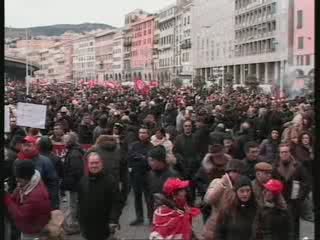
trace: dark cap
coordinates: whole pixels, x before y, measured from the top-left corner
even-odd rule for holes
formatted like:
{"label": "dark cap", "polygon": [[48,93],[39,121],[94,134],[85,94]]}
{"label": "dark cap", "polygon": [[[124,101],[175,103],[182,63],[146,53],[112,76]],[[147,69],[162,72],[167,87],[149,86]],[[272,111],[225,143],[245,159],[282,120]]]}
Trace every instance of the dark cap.
{"label": "dark cap", "polygon": [[228,163],[225,170],[226,172],[230,172],[232,171],[242,173],[244,169],[244,163],[240,160],[235,159],[231,159]]}
{"label": "dark cap", "polygon": [[251,180],[246,176],[241,176],[237,182],[235,183],[234,188],[235,190],[239,190],[238,189],[245,186],[250,186],[248,187],[252,188]]}
{"label": "dark cap", "polygon": [[34,163],[30,160],[19,160],[15,168],[15,176],[18,178],[29,180],[31,179],[35,172],[35,167]]}
{"label": "dark cap", "polygon": [[154,159],[159,161],[166,162],[166,152],[165,148],[161,145],[157,146],[156,146],[152,148],[149,152],[149,157],[153,158]]}
{"label": "dark cap", "polygon": [[224,149],[223,145],[219,144],[213,144],[210,148],[210,153],[216,154],[219,153],[223,153],[223,149]]}

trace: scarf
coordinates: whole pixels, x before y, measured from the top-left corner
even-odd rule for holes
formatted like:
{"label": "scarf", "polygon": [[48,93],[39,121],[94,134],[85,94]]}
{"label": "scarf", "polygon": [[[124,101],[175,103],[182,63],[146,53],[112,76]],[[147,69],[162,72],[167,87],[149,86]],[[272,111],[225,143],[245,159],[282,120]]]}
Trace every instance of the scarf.
{"label": "scarf", "polygon": [[24,187],[20,188],[19,189],[20,203],[22,204],[24,200],[24,196],[26,196],[32,192],[36,186],[40,183],[41,179],[41,177],[39,171],[35,170],[35,172],[30,181]]}
{"label": "scarf", "polygon": [[32,151],[34,152],[29,153],[19,152],[17,156],[17,159],[22,160],[31,160],[37,156],[38,154],[39,156],[39,151],[37,150]]}

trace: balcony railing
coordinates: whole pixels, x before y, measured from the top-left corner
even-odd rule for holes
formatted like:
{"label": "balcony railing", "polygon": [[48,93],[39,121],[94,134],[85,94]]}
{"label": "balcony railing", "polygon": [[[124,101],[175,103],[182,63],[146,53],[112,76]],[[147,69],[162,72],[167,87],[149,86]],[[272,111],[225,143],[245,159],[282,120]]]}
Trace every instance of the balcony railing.
{"label": "balcony railing", "polygon": [[189,42],[185,43],[187,42],[183,43],[180,45],[181,50],[182,49],[187,49],[191,48],[191,42]]}
{"label": "balcony railing", "polygon": [[124,41],[124,45],[123,43],[124,47],[128,47],[132,46],[132,41]]}

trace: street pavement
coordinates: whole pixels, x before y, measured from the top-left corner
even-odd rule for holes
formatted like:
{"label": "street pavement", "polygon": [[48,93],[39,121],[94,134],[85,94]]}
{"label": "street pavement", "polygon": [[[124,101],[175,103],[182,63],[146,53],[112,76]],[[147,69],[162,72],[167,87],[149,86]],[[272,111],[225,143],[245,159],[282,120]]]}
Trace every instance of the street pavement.
{"label": "street pavement", "polygon": [[[147,225],[147,219],[144,225],[131,227],[129,224],[131,221],[135,219],[133,194],[131,193],[128,198],[127,206],[123,210],[122,217],[121,215],[120,221],[121,229],[116,235],[117,238],[124,240],[139,240],[148,239],[151,227]],[[314,224],[312,223],[301,220],[301,240],[304,237],[308,237],[309,239],[313,239],[314,233]],[[195,233],[200,237],[203,225],[201,216],[193,220],[195,221],[193,225]],[[84,240],[80,235],[74,235],[72,236],[67,236],[66,240]],[[144,212],[146,214],[146,208]]]}

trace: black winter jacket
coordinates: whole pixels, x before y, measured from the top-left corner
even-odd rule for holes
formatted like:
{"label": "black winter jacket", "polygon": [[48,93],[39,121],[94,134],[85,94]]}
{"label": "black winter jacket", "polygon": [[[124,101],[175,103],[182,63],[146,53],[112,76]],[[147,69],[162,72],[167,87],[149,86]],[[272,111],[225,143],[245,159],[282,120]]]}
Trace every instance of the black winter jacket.
{"label": "black winter jacket", "polygon": [[82,234],[88,240],[105,240],[110,234],[108,226],[110,222],[117,224],[122,211],[121,206],[121,201],[119,196],[119,192],[114,179],[110,174],[101,173],[94,176],[83,176],[78,187],[78,195],[79,203],[78,207],[79,213],[79,221]]}
{"label": "black winter jacket", "polygon": [[75,145],[70,147],[69,148],[65,158],[64,165],[64,170],[63,179],[61,185],[62,190],[72,191],[76,191],[76,187],[78,184],[80,180],[83,175],[84,169],[84,162],[83,160],[84,152],[80,147],[79,145]]}
{"label": "black winter jacket", "polygon": [[258,212],[254,224],[255,240],[289,240],[290,234],[292,230],[290,226],[290,218],[288,210],[275,207],[274,208],[263,206]]}

